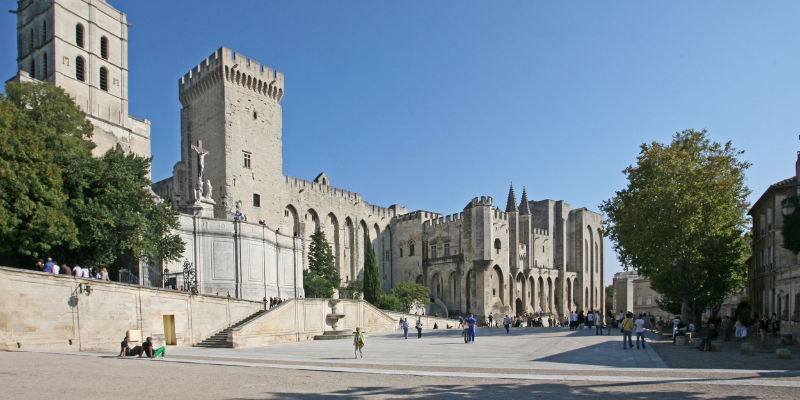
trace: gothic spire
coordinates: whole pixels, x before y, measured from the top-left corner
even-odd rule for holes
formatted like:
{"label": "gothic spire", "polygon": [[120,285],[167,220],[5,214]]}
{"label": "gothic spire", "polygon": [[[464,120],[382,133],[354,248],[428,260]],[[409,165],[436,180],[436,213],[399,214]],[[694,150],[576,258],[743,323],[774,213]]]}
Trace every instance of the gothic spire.
{"label": "gothic spire", "polygon": [[516,200],[514,191],[513,187],[513,183],[512,182],[508,196],[507,204],[505,212],[517,212],[518,210],[517,206],[516,205]]}
{"label": "gothic spire", "polygon": [[525,187],[523,187],[522,200],[521,199],[520,210],[520,215],[529,215],[531,214],[528,202],[528,200],[526,192]]}

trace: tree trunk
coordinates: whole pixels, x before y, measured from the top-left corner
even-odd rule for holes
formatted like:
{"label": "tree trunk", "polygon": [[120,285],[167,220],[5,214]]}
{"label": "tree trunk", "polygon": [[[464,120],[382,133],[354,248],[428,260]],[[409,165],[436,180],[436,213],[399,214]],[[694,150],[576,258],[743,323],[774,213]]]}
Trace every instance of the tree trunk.
{"label": "tree trunk", "polygon": [[684,296],[681,309],[681,318],[687,326],[691,323],[693,323],[695,318],[692,311],[692,297],[688,296]]}

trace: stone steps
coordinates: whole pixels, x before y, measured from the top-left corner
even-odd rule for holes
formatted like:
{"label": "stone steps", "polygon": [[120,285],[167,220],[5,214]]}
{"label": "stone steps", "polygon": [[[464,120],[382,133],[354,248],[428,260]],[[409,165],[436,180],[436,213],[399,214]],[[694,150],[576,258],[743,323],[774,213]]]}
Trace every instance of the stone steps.
{"label": "stone steps", "polygon": [[[271,311],[271,310],[263,310],[255,313],[223,330],[200,342],[193,345],[193,347],[218,348],[228,348],[229,346],[227,342],[228,333],[234,328],[238,327],[246,323]],[[278,308],[276,306],[272,309]]]}

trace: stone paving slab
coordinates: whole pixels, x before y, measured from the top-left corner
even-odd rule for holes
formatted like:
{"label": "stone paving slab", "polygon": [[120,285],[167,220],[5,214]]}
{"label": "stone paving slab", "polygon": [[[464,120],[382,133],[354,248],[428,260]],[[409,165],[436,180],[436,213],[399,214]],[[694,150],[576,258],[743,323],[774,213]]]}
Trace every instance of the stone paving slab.
{"label": "stone paving slab", "polygon": [[[403,339],[401,331],[369,335],[364,351],[370,364],[455,367],[456,366],[492,368],[569,370],[619,368],[666,368],[667,366],[651,347],[644,349],[622,350],[622,340],[620,334],[596,336],[594,330],[573,330],[562,328],[513,328],[508,335],[504,329],[481,328],[477,330],[475,343],[464,344],[460,330],[423,330],[423,339],[417,339],[416,332],[409,333],[409,339]],[[182,348],[170,350],[170,355],[278,361],[360,364],[364,361],[354,359],[352,340],[337,340],[290,343],[253,348],[222,349],[210,348]]]}

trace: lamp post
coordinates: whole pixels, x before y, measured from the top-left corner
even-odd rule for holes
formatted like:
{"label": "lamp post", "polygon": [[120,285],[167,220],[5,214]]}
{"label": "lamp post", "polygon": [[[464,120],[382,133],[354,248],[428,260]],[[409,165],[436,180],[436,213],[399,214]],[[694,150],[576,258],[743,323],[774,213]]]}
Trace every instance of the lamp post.
{"label": "lamp post", "polygon": [[788,198],[784,200],[782,207],[782,212],[784,216],[788,216],[792,215],[795,210],[795,205],[793,201],[791,201],[791,198]]}

